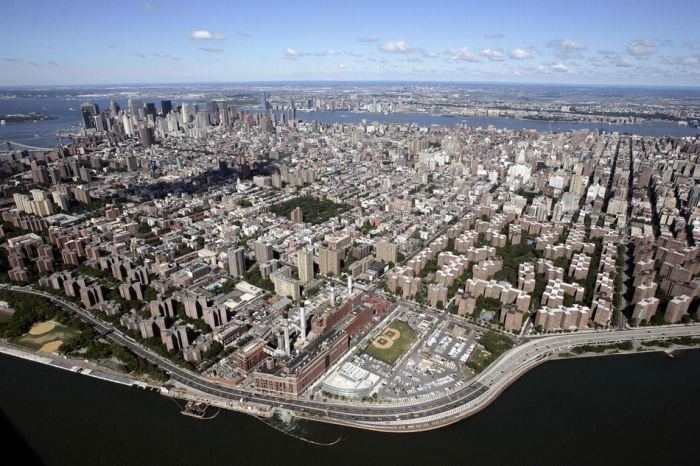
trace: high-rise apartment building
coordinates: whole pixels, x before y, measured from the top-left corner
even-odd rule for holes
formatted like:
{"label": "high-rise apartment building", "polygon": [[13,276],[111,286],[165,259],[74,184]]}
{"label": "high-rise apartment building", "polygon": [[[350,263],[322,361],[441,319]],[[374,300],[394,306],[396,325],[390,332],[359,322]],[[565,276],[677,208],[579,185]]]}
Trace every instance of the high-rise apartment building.
{"label": "high-rise apartment building", "polygon": [[313,280],[314,276],[313,258],[313,254],[305,249],[298,252],[298,263],[299,279],[302,284],[308,283],[309,281]]}
{"label": "high-rise apartment building", "polygon": [[338,250],[334,250],[325,248],[320,249],[319,258],[320,272],[326,274],[333,273],[336,277],[340,275],[340,254]]}
{"label": "high-rise apartment building", "polygon": [[242,247],[232,248],[228,250],[229,273],[234,277],[238,277],[242,276],[245,272],[245,264],[244,251]]}

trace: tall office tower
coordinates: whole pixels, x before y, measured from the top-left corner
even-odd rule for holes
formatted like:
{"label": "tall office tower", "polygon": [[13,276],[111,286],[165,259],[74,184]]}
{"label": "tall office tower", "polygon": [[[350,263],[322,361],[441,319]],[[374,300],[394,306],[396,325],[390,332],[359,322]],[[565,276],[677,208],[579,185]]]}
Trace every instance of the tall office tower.
{"label": "tall office tower", "polygon": [[161,103],[161,111],[163,116],[166,116],[172,112],[172,102],[169,100],[162,100]]}
{"label": "tall office tower", "polygon": [[141,127],[139,129],[139,137],[141,141],[141,145],[144,147],[149,147],[155,143],[155,139],[154,135],[153,128]]}
{"label": "tall office tower", "polygon": [[207,104],[207,109],[209,120],[208,124],[213,125],[219,125],[219,113],[218,106],[216,101],[209,101]]}
{"label": "tall office tower", "polygon": [[182,123],[189,123],[194,120],[194,116],[197,112],[197,106],[187,103],[183,103],[181,109]]}
{"label": "tall office tower", "polygon": [[339,251],[325,248],[321,248],[319,252],[319,258],[320,272],[326,274],[333,273],[336,277],[340,276],[340,255]]}
{"label": "tall office tower", "polygon": [[100,113],[100,114],[96,115],[92,117],[93,125],[93,126],[96,130],[101,132],[106,130],[106,124],[105,122],[104,115]]}
{"label": "tall office tower", "polygon": [[196,114],[195,123],[195,127],[198,129],[206,129],[209,125],[210,120],[209,119],[209,114],[208,110],[205,110],[201,111]]}
{"label": "tall office tower", "polygon": [[308,283],[314,279],[314,275],[313,254],[305,249],[298,252],[298,263],[297,261],[299,275],[299,279],[302,284]]}
{"label": "tall office tower", "polygon": [[120,109],[121,111],[119,104],[114,101],[111,101],[110,104],[110,116],[112,117],[116,117],[119,113]]}
{"label": "tall office tower", "polygon": [[296,107],[294,102],[290,97],[290,106],[289,121],[293,121],[296,120]]}
{"label": "tall office tower", "polygon": [[273,259],[273,249],[271,244],[266,242],[260,241],[259,240],[254,242],[254,249],[256,261],[259,263],[264,263]]}
{"label": "tall office tower", "polygon": [[84,124],[86,128],[95,128],[94,117],[99,114],[99,107],[97,104],[89,103],[82,103],[81,106],[81,111]]}
{"label": "tall office tower", "polygon": [[265,112],[271,109],[273,107],[272,106],[268,99],[268,94],[265,92],[263,92],[261,105],[263,110]]}
{"label": "tall office tower", "polygon": [[154,122],[157,116],[157,111],[156,107],[154,103],[146,103],[145,110],[146,115],[148,118],[149,114],[152,118]]}
{"label": "tall office tower", "polygon": [[241,246],[237,248],[231,248],[228,250],[229,272],[231,276],[237,277],[242,276],[245,272],[245,265],[244,250]]}
{"label": "tall office tower", "polygon": [[230,127],[230,118],[229,109],[226,101],[217,101],[217,103],[219,114],[219,122],[220,126],[226,128]]}
{"label": "tall office tower", "polygon": [[139,111],[143,106],[143,105],[142,101],[136,98],[132,97],[130,97],[127,104],[128,112],[133,116],[137,118],[139,117]]}

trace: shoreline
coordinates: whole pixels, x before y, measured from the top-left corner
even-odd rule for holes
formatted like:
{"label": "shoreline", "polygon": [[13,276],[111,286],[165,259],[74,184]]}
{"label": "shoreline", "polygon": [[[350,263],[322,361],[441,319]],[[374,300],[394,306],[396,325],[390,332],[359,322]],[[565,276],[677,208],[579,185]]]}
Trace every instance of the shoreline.
{"label": "shoreline", "polygon": [[[568,353],[566,357],[559,354],[545,355],[522,366],[478,397],[446,412],[433,420],[416,418],[377,423],[351,422],[286,410],[299,419],[343,426],[357,429],[388,433],[414,433],[440,429],[475,415],[490,406],[503,392],[531,370],[549,361],[591,358],[606,356],[628,356],[632,355],[664,352],[669,359],[686,350],[700,349],[696,346],[689,347],[673,345],[669,348],[640,346],[632,350],[613,350],[609,352],[576,354]],[[187,401],[203,402],[211,406],[257,417],[272,418],[279,410],[274,405],[249,401],[245,402],[232,401],[177,385],[169,389],[162,385],[155,385],[126,374],[112,374],[110,369],[95,363],[66,358],[52,354],[44,356],[31,351],[1,342],[0,353],[18,358],[129,387],[134,387],[156,391],[162,396]],[[343,403],[338,405],[352,405],[357,403]],[[371,410],[372,404],[366,404],[367,408]],[[385,407],[387,403],[379,403]]]}
{"label": "shoreline", "polygon": [[118,374],[108,368],[95,363],[58,356],[53,353],[46,353],[46,355],[41,355],[30,350],[11,345],[6,342],[0,342],[0,354],[6,355],[75,373],[126,386],[146,389],[159,390],[160,387],[133,377],[127,374]]}

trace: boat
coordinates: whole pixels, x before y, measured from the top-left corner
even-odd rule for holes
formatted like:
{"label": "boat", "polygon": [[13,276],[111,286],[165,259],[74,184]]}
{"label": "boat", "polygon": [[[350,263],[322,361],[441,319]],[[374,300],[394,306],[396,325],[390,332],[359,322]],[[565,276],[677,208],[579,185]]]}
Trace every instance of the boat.
{"label": "boat", "polygon": [[183,410],[182,408],[181,414],[198,418],[203,419],[209,406],[205,403],[199,402],[188,401]]}

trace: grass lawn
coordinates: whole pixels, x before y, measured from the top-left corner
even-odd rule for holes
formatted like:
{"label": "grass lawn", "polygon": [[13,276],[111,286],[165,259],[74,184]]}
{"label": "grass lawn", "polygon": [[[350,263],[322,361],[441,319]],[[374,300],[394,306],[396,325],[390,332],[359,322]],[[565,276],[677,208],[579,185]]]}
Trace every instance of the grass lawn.
{"label": "grass lawn", "polygon": [[491,354],[487,351],[478,347],[472,355],[467,363],[468,367],[472,368],[476,373],[480,373],[482,371],[492,362],[493,358]]}
{"label": "grass lawn", "polygon": [[416,337],[416,333],[409,326],[406,322],[398,320],[394,320],[378,337],[365,348],[365,352],[374,358],[388,364],[393,365],[404,354]]}
{"label": "grass lawn", "polygon": [[26,334],[11,340],[12,343],[29,348],[33,350],[39,350],[47,343],[58,340],[64,341],[72,336],[77,335],[79,332],[56,322],[56,327],[47,333],[35,336]]}

